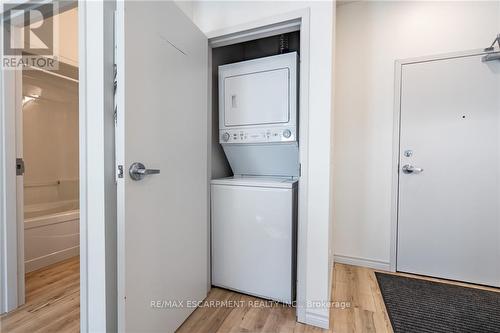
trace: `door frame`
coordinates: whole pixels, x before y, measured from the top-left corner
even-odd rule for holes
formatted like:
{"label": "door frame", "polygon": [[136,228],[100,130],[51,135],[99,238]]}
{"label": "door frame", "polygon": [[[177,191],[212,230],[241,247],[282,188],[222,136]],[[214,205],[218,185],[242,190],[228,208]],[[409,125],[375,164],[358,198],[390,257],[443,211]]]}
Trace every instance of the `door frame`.
{"label": "door frame", "polygon": [[[113,108],[113,43],[108,39],[113,38],[113,20],[115,0],[102,2],[78,0],[79,62],[79,105],[80,159],[79,163],[80,175],[80,332],[99,331],[116,331],[116,285],[116,250],[113,242],[116,237],[116,206],[113,202],[116,197],[116,188],[114,184],[114,157],[104,153],[114,151],[114,131]],[[18,280],[22,278],[18,271],[19,253],[18,231],[16,218],[16,182],[14,161],[16,157],[15,105],[15,76],[13,71],[0,68],[0,174],[0,248],[5,249],[0,256],[0,276],[3,283],[0,286],[0,313],[8,312],[19,306]],[[3,37],[0,33],[0,59],[3,58]],[[31,0],[20,0],[20,5]],[[65,5],[72,6],[71,1]]]}
{"label": "door frame", "polygon": [[114,142],[115,127],[114,116],[114,14],[116,1],[94,1],[78,0],[79,32],[79,116],[80,142],[80,332],[105,332],[117,330],[116,257],[116,198]]}
{"label": "door frame", "polygon": [[479,49],[455,52],[396,60],[395,63],[394,94],[393,129],[393,146],[392,169],[391,209],[391,225],[390,248],[390,271],[397,272],[397,254],[399,203],[399,172],[400,168],[399,164],[400,152],[401,120],[401,105],[402,83],[402,72],[403,66],[408,65],[427,62],[467,57],[499,52],[498,48],[492,52],[488,52],[483,49]]}
{"label": "door frame", "polygon": [[[19,285],[20,275],[18,270],[19,268],[18,238],[20,238],[17,217],[17,179],[15,167],[16,151],[16,71],[1,69],[0,84],[0,193],[0,247],[2,250],[0,257],[0,277],[3,282],[0,286],[0,313],[11,311],[17,307],[20,302],[19,295]],[[3,62],[3,36],[0,36],[0,58]],[[3,20],[0,24],[3,26]]]}
{"label": "door frame", "polygon": [[[297,245],[297,264],[296,309],[297,321],[314,325],[324,326],[323,322],[313,322],[307,318],[307,282],[307,252],[308,244],[307,240],[308,220],[308,172],[309,168],[308,157],[309,125],[309,65],[310,43],[310,8],[305,8],[255,21],[213,31],[206,34],[208,39],[209,47],[208,54],[209,85],[208,130],[207,142],[209,150],[212,143],[212,108],[211,100],[212,92],[211,57],[213,48],[239,43],[250,40],[267,37],[298,30],[300,34],[300,60],[299,91],[299,135],[300,139],[299,152],[299,160],[301,168],[301,174],[299,178]],[[208,184],[211,179],[211,153],[208,157]],[[209,255],[208,276],[210,289],[211,264]],[[208,211],[208,225],[210,231],[210,211]],[[208,209],[210,210],[210,190],[209,191],[209,200]],[[209,252],[210,253],[211,246],[209,233]]]}

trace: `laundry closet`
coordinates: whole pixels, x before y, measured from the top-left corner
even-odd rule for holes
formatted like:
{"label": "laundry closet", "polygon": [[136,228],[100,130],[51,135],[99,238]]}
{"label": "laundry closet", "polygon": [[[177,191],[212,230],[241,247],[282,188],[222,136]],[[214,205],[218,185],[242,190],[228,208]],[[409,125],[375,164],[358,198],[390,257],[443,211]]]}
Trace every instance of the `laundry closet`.
{"label": "laundry closet", "polygon": [[299,147],[299,90],[300,36],[299,31],[295,31],[211,49],[212,101],[210,208],[211,214],[211,285],[288,304],[294,303],[296,291],[297,251],[297,224],[298,180],[300,176]]}

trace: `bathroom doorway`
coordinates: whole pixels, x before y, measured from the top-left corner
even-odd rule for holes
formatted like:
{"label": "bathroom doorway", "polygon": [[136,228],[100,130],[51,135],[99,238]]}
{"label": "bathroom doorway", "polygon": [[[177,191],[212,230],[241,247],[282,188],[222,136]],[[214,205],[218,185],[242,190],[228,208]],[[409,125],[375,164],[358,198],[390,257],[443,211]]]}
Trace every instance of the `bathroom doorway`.
{"label": "bathroom doorway", "polygon": [[[1,329],[7,331],[78,331],[80,324],[80,279],[79,256],[80,252],[79,235],[79,91],[78,68],[78,13],[77,2],[66,2],[49,16],[45,16],[40,35],[44,34],[43,27],[50,26],[54,31],[54,55],[58,64],[52,68],[39,67],[35,64],[24,65],[22,70],[16,70],[16,152],[18,235],[18,308],[1,316]],[[36,52],[28,53],[34,48],[25,41],[22,55],[41,57]],[[23,28],[33,32],[38,24],[30,19]],[[35,320],[41,316],[48,319],[43,321]]]}
{"label": "bathroom doorway", "polygon": [[34,70],[23,70],[22,81],[23,90],[22,115],[22,137],[24,169],[24,229],[25,269],[28,273],[78,255],[79,182],[78,147],[78,82],[73,73],[55,76],[49,72]]}

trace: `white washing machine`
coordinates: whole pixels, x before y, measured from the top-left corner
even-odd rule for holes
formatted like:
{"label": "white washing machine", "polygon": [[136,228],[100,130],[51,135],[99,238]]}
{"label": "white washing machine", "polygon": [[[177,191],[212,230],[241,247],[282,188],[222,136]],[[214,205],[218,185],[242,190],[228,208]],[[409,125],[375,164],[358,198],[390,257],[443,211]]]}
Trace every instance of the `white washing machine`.
{"label": "white washing machine", "polygon": [[288,178],[252,177],[232,177],[214,180],[211,184],[212,256],[212,285],[221,287],[268,299],[291,304],[295,297],[296,261],[296,238],[297,180]]}
{"label": "white washing machine", "polygon": [[296,280],[295,254],[297,214],[297,179],[300,175],[297,122],[297,71],[298,56],[296,52],[225,65],[219,67],[219,139],[235,177],[211,180],[211,207],[212,285],[290,304],[294,301]]}

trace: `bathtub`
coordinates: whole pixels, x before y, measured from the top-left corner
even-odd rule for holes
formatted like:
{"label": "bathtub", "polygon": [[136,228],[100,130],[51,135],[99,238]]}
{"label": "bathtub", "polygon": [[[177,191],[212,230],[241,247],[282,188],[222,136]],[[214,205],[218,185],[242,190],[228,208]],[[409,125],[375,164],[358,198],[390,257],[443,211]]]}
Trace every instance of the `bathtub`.
{"label": "bathtub", "polygon": [[78,200],[68,200],[65,201],[26,205],[25,209],[24,232],[25,264],[25,271],[30,272],[68,258],[79,255],[79,205]]}

